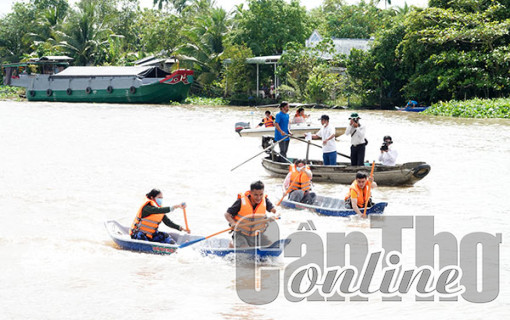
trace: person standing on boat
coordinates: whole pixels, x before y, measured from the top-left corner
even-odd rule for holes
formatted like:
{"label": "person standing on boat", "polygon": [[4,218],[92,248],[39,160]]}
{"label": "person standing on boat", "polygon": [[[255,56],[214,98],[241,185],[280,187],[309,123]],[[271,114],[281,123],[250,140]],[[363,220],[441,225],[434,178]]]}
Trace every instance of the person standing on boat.
{"label": "person standing on boat", "polygon": [[393,142],[391,136],[384,136],[383,140],[384,142],[380,149],[381,153],[378,160],[384,165],[389,166],[394,166],[396,165],[396,161],[398,154],[398,152],[394,149],[392,147]]}
{"label": "person standing on boat", "polygon": [[[238,194],[238,198],[234,203],[227,211],[224,215],[230,226],[235,226],[233,237],[236,248],[247,247],[255,247],[257,243],[257,238],[260,238],[260,242],[262,246],[267,246],[272,242],[264,234],[267,227],[267,220],[266,212],[277,213],[275,208],[264,192],[264,184],[260,181],[255,181],[250,186],[250,190],[244,193]],[[243,227],[243,222],[253,222],[251,221],[264,220],[262,223]]]}
{"label": "person standing on boat", "polygon": [[356,172],[356,179],[352,183],[345,197],[345,207],[349,209],[353,209],[359,217],[363,215],[361,211],[365,206],[365,201],[369,201],[367,207],[371,207],[373,204],[371,199],[366,199],[369,191],[369,187],[372,189],[378,186],[377,185],[373,178],[368,177],[367,173],[362,171]]}
{"label": "person standing on boat", "polygon": [[322,143],[323,145],[322,149],[323,153],[323,165],[337,165],[337,151],[335,137],[335,130],[334,126],[329,125],[329,115],[322,115],[320,119],[322,126],[320,130],[316,135],[312,135],[312,139],[322,139]]}
{"label": "person standing on boat", "polygon": [[350,154],[352,166],[364,166],[365,149],[368,142],[365,137],[365,126],[362,126],[359,121],[361,119],[357,113],[352,113],[350,117],[349,116],[350,123],[345,132],[345,135],[351,135],[351,154]]}
{"label": "person standing on boat", "polygon": [[311,181],[313,175],[309,167],[305,164],[305,160],[299,159],[295,163],[289,166],[289,172],[286,177],[283,185],[286,190],[290,190],[289,196],[289,200],[308,204],[313,204],[317,195],[313,192],[311,192]]}
{"label": "person standing on boat", "polygon": [[[275,124],[275,141],[281,140],[284,136],[293,134],[290,132],[289,119],[289,106],[288,102],[283,101],[280,105],[280,112],[276,116],[274,124]],[[280,155],[284,158],[288,157],[287,156],[288,147],[290,142],[290,138],[288,137],[279,143]],[[281,159],[281,162],[286,162],[286,159]]]}
{"label": "person standing on boat", "polygon": [[260,127],[264,125],[264,127],[274,127],[274,123],[275,119],[274,116],[271,115],[271,111],[267,110],[265,113],[265,116],[257,126],[256,128]]}
{"label": "person standing on boat", "polygon": [[161,191],[157,189],[153,189],[148,193],[146,195],[146,200],[139,210],[134,220],[130,230],[130,235],[132,239],[145,240],[155,242],[174,244],[175,242],[169,234],[157,230],[161,222],[171,228],[190,233],[190,230],[187,230],[171,221],[165,214],[171,212],[178,208],[186,208],[186,203],[179,204],[169,207],[162,207],[163,195]]}

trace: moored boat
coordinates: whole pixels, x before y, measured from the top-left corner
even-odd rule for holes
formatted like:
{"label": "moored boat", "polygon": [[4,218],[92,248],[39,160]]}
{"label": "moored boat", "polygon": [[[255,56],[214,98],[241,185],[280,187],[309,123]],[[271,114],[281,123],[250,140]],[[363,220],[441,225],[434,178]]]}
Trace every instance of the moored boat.
{"label": "moored boat", "polygon": [[[399,164],[392,166],[385,166],[381,164],[376,164],[374,171],[374,180],[381,186],[399,186],[412,185],[427,176],[431,169],[430,165],[423,162],[408,162],[410,163]],[[350,163],[340,162],[333,166],[323,166],[322,161],[312,160],[308,162],[313,175],[313,182],[326,182],[344,184],[351,184],[355,178],[356,172],[361,170],[370,171],[370,167],[364,166],[351,166]],[[262,159],[262,166],[273,175],[278,177],[285,178],[289,171],[289,163],[275,161],[271,155]],[[289,158],[292,162],[294,159]]]}
{"label": "moored boat", "polygon": [[[343,217],[351,215],[355,215],[356,213],[353,209],[349,209],[345,207],[345,201],[342,199],[323,196],[318,195],[315,200],[313,204],[307,204],[288,200],[288,199],[283,200],[281,204],[286,208],[302,210],[302,209],[306,209],[311,211],[322,215],[333,216],[341,216]],[[372,214],[382,214],[387,204],[386,202],[375,203],[372,207],[368,207],[366,213],[367,215]],[[365,212],[362,208],[360,212]]]}
{"label": "moored boat", "polygon": [[155,66],[107,66],[95,67],[91,66],[77,67],[68,67],[70,57],[42,57],[44,58],[31,60],[25,63],[10,64],[2,65],[5,72],[5,79],[4,84],[26,88],[26,96],[29,101],[89,102],[112,103],[167,103],[171,101],[182,101],[186,98],[193,79],[193,70],[179,69],[171,74]]}
{"label": "moored boat", "polygon": [[[112,239],[121,249],[140,252],[156,254],[170,254],[174,253],[179,249],[181,245],[204,238],[202,236],[192,235],[181,233],[169,233],[176,242],[175,244],[168,244],[132,239],[129,234],[129,227],[124,226],[114,220],[109,220],[105,222],[105,228]],[[248,248],[237,249],[233,248],[229,248],[230,239],[215,239],[211,238],[196,243],[189,246],[204,255],[226,256],[230,254],[243,254],[251,257],[264,258],[264,257],[279,256],[282,252],[284,248],[290,241],[289,239],[283,239],[276,241],[268,247]]]}
{"label": "moored boat", "polygon": [[[240,126],[241,122],[236,124],[236,132],[238,132],[241,137],[260,137],[270,135],[274,135],[275,129],[274,127],[267,127],[251,128],[248,126]],[[290,131],[294,134],[303,135],[308,132],[317,133],[321,129],[321,125],[317,124],[317,125],[302,123],[297,124],[290,124]],[[347,127],[335,127],[335,134],[337,138],[344,133]],[[247,123],[241,123],[243,124],[250,125]]]}

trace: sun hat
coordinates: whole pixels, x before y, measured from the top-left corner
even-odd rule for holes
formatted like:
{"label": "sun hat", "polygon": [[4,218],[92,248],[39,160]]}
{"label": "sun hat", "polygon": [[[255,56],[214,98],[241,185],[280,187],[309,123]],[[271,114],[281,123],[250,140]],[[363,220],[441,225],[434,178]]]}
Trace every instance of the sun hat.
{"label": "sun hat", "polygon": [[357,118],[361,119],[357,113],[351,113],[350,117],[348,118],[351,119],[357,119]]}

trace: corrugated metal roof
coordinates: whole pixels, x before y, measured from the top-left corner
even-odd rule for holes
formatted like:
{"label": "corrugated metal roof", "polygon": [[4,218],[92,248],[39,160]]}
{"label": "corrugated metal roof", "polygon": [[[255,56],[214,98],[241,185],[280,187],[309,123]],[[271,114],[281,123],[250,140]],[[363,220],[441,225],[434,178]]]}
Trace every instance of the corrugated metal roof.
{"label": "corrugated metal roof", "polygon": [[43,60],[60,61],[69,61],[74,60],[73,58],[66,56],[44,56],[39,59],[39,60]]}
{"label": "corrugated metal roof", "polygon": [[138,64],[138,66],[152,66],[160,64],[160,63],[165,61],[165,59],[154,59],[149,61],[148,61]]}
{"label": "corrugated metal roof", "polygon": [[87,66],[79,66],[77,67],[69,67],[57,74],[53,75],[54,77],[85,76],[135,76],[148,70],[155,67],[149,66],[144,67],[140,66],[131,67],[133,66],[103,66],[99,67]]}
{"label": "corrugated metal roof", "polygon": [[250,58],[246,59],[246,62],[249,64],[273,64],[278,62],[281,57],[281,55],[275,55],[271,56],[263,56]]}

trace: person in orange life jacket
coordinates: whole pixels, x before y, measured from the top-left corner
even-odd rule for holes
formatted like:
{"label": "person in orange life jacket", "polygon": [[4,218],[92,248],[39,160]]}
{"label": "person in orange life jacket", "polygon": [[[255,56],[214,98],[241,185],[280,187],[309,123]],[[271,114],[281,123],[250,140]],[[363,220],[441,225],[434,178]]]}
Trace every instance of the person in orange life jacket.
{"label": "person in orange life jacket", "polygon": [[274,116],[271,115],[271,111],[267,110],[265,113],[265,118],[263,118],[256,128],[260,127],[264,125],[266,127],[274,127],[274,120],[275,120]]}
{"label": "person in orange life jacket", "polygon": [[157,189],[153,189],[148,193],[146,195],[146,200],[139,210],[130,230],[131,239],[146,240],[148,241],[175,244],[175,240],[167,233],[158,231],[159,224],[162,222],[166,225],[171,228],[190,233],[190,230],[187,230],[171,221],[165,214],[171,212],[178,208],[187,208],[184,203],[175,205],[170,207],[162,207],[163,199],[163,195],[161,191]]}
{"label": "person in orange life jacket", "polygon": [[293,124],[304,123],[305,123],[307,118],[310,116],[305,114],[305,109],[302,107],[300,107],[296,112],[292,121]]}
{"label": "person in orange life jacket", "polygon": [[313,192],[311,192],[311,180],[313,175],[309,167],[305,165],[305,161],[301,159],[297,159],[293,165],[289,166],[289,172],[286,177],[283,185],[285,190],[289,190],[289,186],[291,190],[289,194],[289,200],[308,204],[313,204],[317,195]]}
{"label": "person in orange life jacket", "polygon": [[368,207],[370,207],[372,202],[371,199],[366,199],[368,192],[368,188],[370,184],[370,189],[377,188],[377,183],[370,177],[368,177],[367,173],[362,171],[356,172],[356,178],[351,185],[345,197],[345,204],[346,208],[353,209],[357,215],[362,216],[362,211],[365,206],[365,201],[369,200],[368,201]]}
{"label": "person in orange life jacket", "polygon": [[[254,221],[267,219],[266,212],[277,213],[273,205],[264,192],[264,184],[260,181],[256,181],[251,184],[249,191],[239,194],[237,199],[224,215],[230,226],[235,226],[233,236],[234,243],[237,248],[246,247],[255,247],[259,238],[262,246],[266,246],[272,243],[264,233],[267,227],[267,222],[265,221],[258,224],[243,227],[243,223],[250,223]],[[275,216],[269,219],[274,220]]]}

